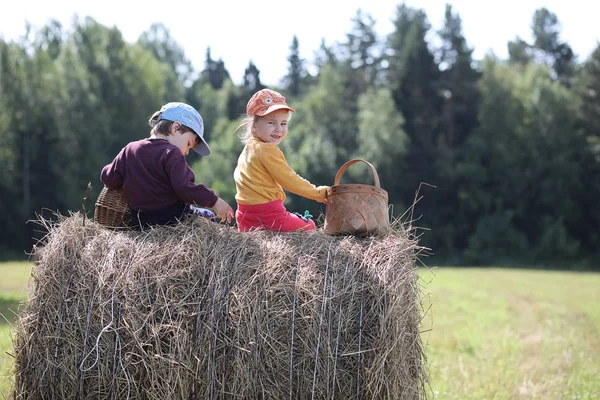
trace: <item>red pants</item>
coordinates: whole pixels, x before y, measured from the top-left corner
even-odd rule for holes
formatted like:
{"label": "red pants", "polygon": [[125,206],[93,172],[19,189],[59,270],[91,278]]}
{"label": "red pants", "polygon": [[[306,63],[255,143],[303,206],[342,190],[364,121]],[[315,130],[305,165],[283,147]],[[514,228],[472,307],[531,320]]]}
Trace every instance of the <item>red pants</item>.
{"label": "red pants", "polygon": [[278,200],[267,203],[256,205],[248,205],[238,204],[238,208],[236,212],[236,219],[239,231],[244,232],[253,229],[258,229],[282,232],[298,231],[299,230],[306,231],[315,229],[315,224],[313,220],[309,219],[305,222],[302,218],[287,211],[284,206],[282,200]]}

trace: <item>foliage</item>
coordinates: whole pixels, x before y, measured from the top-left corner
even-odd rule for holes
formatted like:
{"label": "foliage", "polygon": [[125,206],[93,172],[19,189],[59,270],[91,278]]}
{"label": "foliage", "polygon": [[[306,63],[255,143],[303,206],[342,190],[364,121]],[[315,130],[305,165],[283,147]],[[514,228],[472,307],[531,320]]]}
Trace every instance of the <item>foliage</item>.
{"label": "foliage", "polygon": [[[396,216],[404,215],[424,230],[420,240],[440,259],[483,263],[504,259],[519,262],[579,262],[591,264],[600,257],[600,206],[600,102],[600,44],[588,59],[579,61],[561,35],[559,17],[544,7],[532,14],[531,43],[518,38],[508,43],[509,57],[506,61],[491,55],[477,61],[462,30],[462,18],[447,5],[441,30],[432,33],[426,13],[403,3],[397,6],[390,35],[378,37],[374,18],[358,9],[342,43],[321,44],[310,61],[300,56],[301,37],[293,36],[287,59],[288,71],[280,89],[295,110],[282,150],[293,169],[316,185],[331,185],[340,166],[351,158],[363,158],[375,164]],[[108,28],[91,18],[75,19],[68,29],[53,20],[37,31],[30,30],[17,42],[0,41],[0,208],[0,249],[23,254],[40,234],[27,221],[46,208],[63,212],[80,209],[88,181],[93,184],[86,207],[89,212],[102,186],[98,173],[127,142],[148,136],[147,118],[166,101],[183,100],[198,108],[205,121],[205,134],[214,152],[207,158],[189,157],[197,178],[233,205],[235,192],[233,172],[242,145],[233,133],[251,95],[263,86],[259,66],[250,60],[240,83],[232,81],[222,59],[214,60],[208,47],[204,69],[196,71],[165,25],[153,23],[135,44],[126,42],[117,28]],[[285,203],[293,212],[305,209],[318,216],[324,205],[291,194]],[[372,182],[369,170],[357,164],[343,178],[349,182]]]}
{"label": "foliage", "polygon": [[287,59],[288,63],[288,74],[283,79],[283,83],[290,95],[296,97],[303,93],[305,88],[304,84],[308,82],[308,73],[306,69],[306,61],[300,56],[298,36],[294,36],[290,48],[290,53]]}

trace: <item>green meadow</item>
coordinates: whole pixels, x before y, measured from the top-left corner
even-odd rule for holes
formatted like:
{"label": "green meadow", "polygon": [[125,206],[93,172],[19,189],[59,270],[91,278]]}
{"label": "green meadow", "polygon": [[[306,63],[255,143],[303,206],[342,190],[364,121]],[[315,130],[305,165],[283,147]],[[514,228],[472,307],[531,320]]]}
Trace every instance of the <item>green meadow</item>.
{"label": "green meadow", "polygon": [[420,273],[428,295],[424,304],[431,307],[423,322],[423,330],[432,329],[423,333],[423,340],[427,345],[431,390],[437,399],[600,399],[600,274],[511,269],[440,268]]}
{"label": "green meadow", "polygon": [[[430,381],[428,397],[442,399],[600,399],[600,273],[586,273],[490,268],[440,268],[420,270],[424,296],[423,306],[427,312],[423,320],[422,333],[429,365]],[[0,322],[0,398],[10,398],[13,368],[12,347],[13,323],[21,301],[26,299],[31,265],[25,262],[0,262],[0,313],[5,316]]]}
{"label": "green meadow", "polygon": [[0,264],[0,399],[10,398],[12,384],[13,362],[13,351],[12,347],[13,325],[21,302],[27,298],[28,284],[31,268],[31,264],[27,262],[4,262]]}

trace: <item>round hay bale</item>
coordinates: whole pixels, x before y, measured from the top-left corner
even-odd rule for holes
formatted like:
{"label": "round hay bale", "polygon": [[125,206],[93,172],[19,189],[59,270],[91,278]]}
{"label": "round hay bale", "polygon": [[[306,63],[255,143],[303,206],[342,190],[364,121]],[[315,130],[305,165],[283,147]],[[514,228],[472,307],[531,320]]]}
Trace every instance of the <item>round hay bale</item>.
{"label": "round hay bale", "polygon": [[315,231],[280,234],[263,231],[240,233],[233,228],[198,218],[170,227],[162,227],[143,232],[111,231],[76,214],[50,226],[43,253],[32,272],[32,293],[16,322],[14,399],[266,399],[417,399],[424,396],[426,383],[425,362],[419,331],[422,309],[416,267],[418,244],[399,226],[387,236],[373,238],[333,237]]}

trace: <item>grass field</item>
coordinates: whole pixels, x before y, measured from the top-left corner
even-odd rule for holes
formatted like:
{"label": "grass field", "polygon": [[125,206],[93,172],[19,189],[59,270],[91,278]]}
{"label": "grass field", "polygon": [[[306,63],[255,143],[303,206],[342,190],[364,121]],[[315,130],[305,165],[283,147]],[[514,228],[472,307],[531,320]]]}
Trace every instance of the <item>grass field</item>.
{"label": "grass field", "polygon": [[[455,268],[440,268],[421,272],[425,291],[429,293],[424,304],[425,308],[431,307],[423,322],[423,339],[426,344],[431,380],[430,397],[443,399],[600,399],[600,274],[501,269]],[[20,300],[25,299],[30,266],[26,263],[0,263],[0,312],[12,322]],[[0,323],[0,388],[1,398],[10,398],[12,359],[7,353],[12,353],[11,342],[12,327],[3,317]]]}
{"label": "grass field", "polygon": [[436,398],[445,399],[600,399],[600,274],[501,269],[451,269],[441,268],[421,274],[430,293],[431,311],[424,321],[423,329],[432,328],[431,332],[423,334],[423,339],[428,343],[427,354],[430,362],[431,388]]}
{"label": "grass field", "polygon": [[14,322],[20,301],[25,300],[27,296],[28,282],[31,267],[29,263],[25,262],[5,262],[0,264],[0,399],[9,398],[12,381],[11,375],[13,366],[12,349],[12,323]]}

